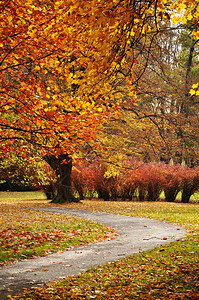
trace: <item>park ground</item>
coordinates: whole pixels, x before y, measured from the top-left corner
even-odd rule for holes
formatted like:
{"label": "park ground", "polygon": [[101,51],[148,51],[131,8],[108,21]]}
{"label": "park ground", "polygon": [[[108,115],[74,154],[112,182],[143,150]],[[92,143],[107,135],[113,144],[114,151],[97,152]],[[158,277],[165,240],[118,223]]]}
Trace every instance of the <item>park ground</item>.
{"label": "park ground", "polygon": [[[68,276],[63,280],[44,287],[29,290],[19,295],[7,297],[10,299],[50,299],[158,299],[165,299],[165,294],[168,299],[189,300],[198,299],[199,289],[199,266],[198,262],[199,244],[199,203],[196,196],[190,204],[159,202],[129,202],[124,201],[106,202],[98,200],[85,200],[81,202],[61,205],[63,207],[76,208],[133,216],[152,218],[185,227],[189,232],[187,236],[180,240],[145,252],[140,253],[113,263],[97,266],[80,275]],[[10,262],[44,255],[61,250],[114,237],[115,232],[104,226],[85,220],[69,216],[30,210],[31,207],[56,206],[46,201],[43,193],[6,193],[0,192],[0,223],[1,227],[0,236],[0,265],[4,265]]]}

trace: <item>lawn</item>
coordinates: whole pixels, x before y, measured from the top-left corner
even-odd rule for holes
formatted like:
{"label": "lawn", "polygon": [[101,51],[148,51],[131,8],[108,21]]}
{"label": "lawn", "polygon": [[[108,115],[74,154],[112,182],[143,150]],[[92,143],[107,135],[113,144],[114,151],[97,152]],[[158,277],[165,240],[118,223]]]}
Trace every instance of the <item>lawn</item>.
{"label": "lawn", "polygon": [[[87,220],[83,220],[80,218],[64,215],[42,212],[35,210],[30,210],[30,207],[36,207],[48,205],[47,201],[42,199],[42,194],[40,200],[30,200],[31,193],[8,193],[8,198],[2,197],[5,194],[0,193],[0,266],[15,261],[40,256],[44,256],[51,253],[94,242],[114,237],[115,233],[105,226],[100,225]],[[31,196],[36,196],[33,192]]]}
{"label": "lawn", "polygon": [[[21,295],[13,296],[13,299],[70,299],[165,299],[194,300],[198,299],[199,289],[199,266],[198,262],[199,246],[199,207],[198,203],[193,203],[187,204],[159,202],[155,203],[143,202],[110,202],[85,200],[80,203],[66,204],[62,206],[114,213],[135,216],[152,218],[183,226],[189,230],[189,234],[181,240],[123,259],[117,262],[101,265],[95,268],[90,269],[83,274],[74,276],[68,276],[62,281],[40,288],[32,289]],[[52,205],[45,202],[42,205]],[[40,199],[39,205],[42,204]]]}

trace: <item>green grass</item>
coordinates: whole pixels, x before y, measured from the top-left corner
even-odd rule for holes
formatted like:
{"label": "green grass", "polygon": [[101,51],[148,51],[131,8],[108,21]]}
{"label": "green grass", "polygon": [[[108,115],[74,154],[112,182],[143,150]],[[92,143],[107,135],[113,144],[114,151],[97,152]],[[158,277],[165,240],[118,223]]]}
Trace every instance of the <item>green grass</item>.
{"label": "green grass", "polygon": [[[190,202],[195,201],[199,201],[199,192],[197,192],[193,194],[190,198]],[[181,201],[182,192],[181,191],[177,194],[176,199],[177,200]],[[165,196],[163,191],[162,193],[161,191],[160,198],[163,198],[164,200]]]}
{"label": "green grass", "polygon": [[36,227],[30,225],[28,226],[10,226],[5,229],[0,231],[0,264],[7,262],[40,256],[57,251],[70,249],[70,247],[75,247],[86,244],[95,242],[107,238],[107,228],[101,225],[88,221],[75,218],[66,223],[62,219],[62,222],[54,222],[53,224],[48,222],[48,226],[44,224]]}
{"label": "green grass", "polygon": [[[0,191],[0,200],[8,199],[17,200],[19,199],[24,200],[32,200],[30,199],[45,200],[46,198],[46,196],[44,192],[42,191],[38,191],[22,192],[18,192],[10,191],[4,192]],[[199,192],[198,192],[191,196],[190,201],[199,201]],[[176,198],[177,199],[180,201],[182,192],[179,192]],[[165,198],[164,193],[163,191],[160,195],[160,198],[164,199]]]}
{"label": "green grass", "polygon": [[198,217],[199,209],[199,204],[193,204],[170,203],[162,202],[155,203],[115,202],[88,201],[85,200],[80,203],[64,205],[70,207],[115,213],[133,216],[147,217],[165,221],[183,226],[189,230],[189,234],[181,240],[126,258],[116,262],[90,269],[82,275],[69,276],[64,280],[42,288],[33,289],[22,295],[14,297],[14,299],[80,299],[156,299],[162,299],[194,300],[198,299],[199,279],[199,263],[198,259],[199,249],[199,221]]}
{"label": "green grass", "polygon": [[[193,201],[199,201],[199,192],[194,193],[191,197],[190,200],[191,201],[195,200]],[[181,194],[183,193],[179,192],[177,196],[177,198],[181,199]]]}
{"label": "green grass", "polygon": [[22,192],[8,191],[2,192],[4,191],[0,191],[0,200],[6,200],[4,199],[10,200],[8,199],[15,201],[20,199],[23,200],[32,200],[30,199],[45,200],[46,198],[46,196],[44,192],[42,191],[36,191]]}
{"label": "green grass", "polygon": [[113,237],[115,234],[113,230],[111,230],[105,226],[86,220],[66,215],[42,212],[38,210],[31,210],[31,207],[48,205],[48,201],[25,200],[20,198],[20,200],[10,200],[8,198],[5,200],[0,200],[0,266],[13,261],[42,256],[50,253],[68,249],[74,247],[103,240],[109,237]]}

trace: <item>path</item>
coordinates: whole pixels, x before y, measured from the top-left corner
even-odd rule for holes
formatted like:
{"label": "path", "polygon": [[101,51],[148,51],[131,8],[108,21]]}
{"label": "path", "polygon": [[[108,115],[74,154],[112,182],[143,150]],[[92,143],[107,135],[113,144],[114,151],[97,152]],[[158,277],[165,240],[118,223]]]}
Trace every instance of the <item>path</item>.
{"label": "path", "polygon": [[132,217],[72,209],[62,208],[42,208],[43,211],[72,215],[94,221],[116,229],[120,235],[114,239],[79,247],[68,251],[56,253],[43,257],[22,261],[12,265],[8,265],[0,268],[0,300],[5,299],[7,295],[12,295],[24,288],[28,288],[38,286],[57,280],[64,278],[64,276],[78,274],[85,271],[89,268],[112,261],[116,261],[124,257],[132,255],[181,238],[187,234],[186,230],[181,227],[150,219]]}

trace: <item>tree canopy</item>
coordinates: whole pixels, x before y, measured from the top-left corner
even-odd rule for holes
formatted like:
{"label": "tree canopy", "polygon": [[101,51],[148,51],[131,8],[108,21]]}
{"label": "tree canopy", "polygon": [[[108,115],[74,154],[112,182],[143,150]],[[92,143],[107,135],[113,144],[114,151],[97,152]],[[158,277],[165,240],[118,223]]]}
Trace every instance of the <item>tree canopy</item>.
{"label": "tree canopy", "polygon": [[[169,7],[168,1],[104,1],[43,1],[39,0],[17,1],[6,0],[1,2],[1,34],[0,38],[1,76],[1,135],[1,154],[7,152],[8,145],[17,139],[22,139],[26,143],[41,147],[43,152],[49,152],[53,147],[53,153],[61,151],[73,154],[76,150],[76,146],[84,141],[93,139],[96,125],[102,122],[103,118],[107,117],[110,109],[108,105],[112,102],[117,107],[116,99],[121,92],[121,83],[126,82],[131,85],[130,97],[134,98],[134,89],[132,75],[134,66],[136,65],[135,52],[136,45],[143,44],[147,41],[146,47],[150,48],[157,33],[162,19],[169,19],[173,12],[178,14],[174,18],[174,22],[191,20],[198,26],[198,10],[197,1],[176,1]],[[115,77],[119,72],[124,74],[120,77]],[[146,38],[150,31],[150,41]],[[199,33],[194,31],[195,37]]]}

